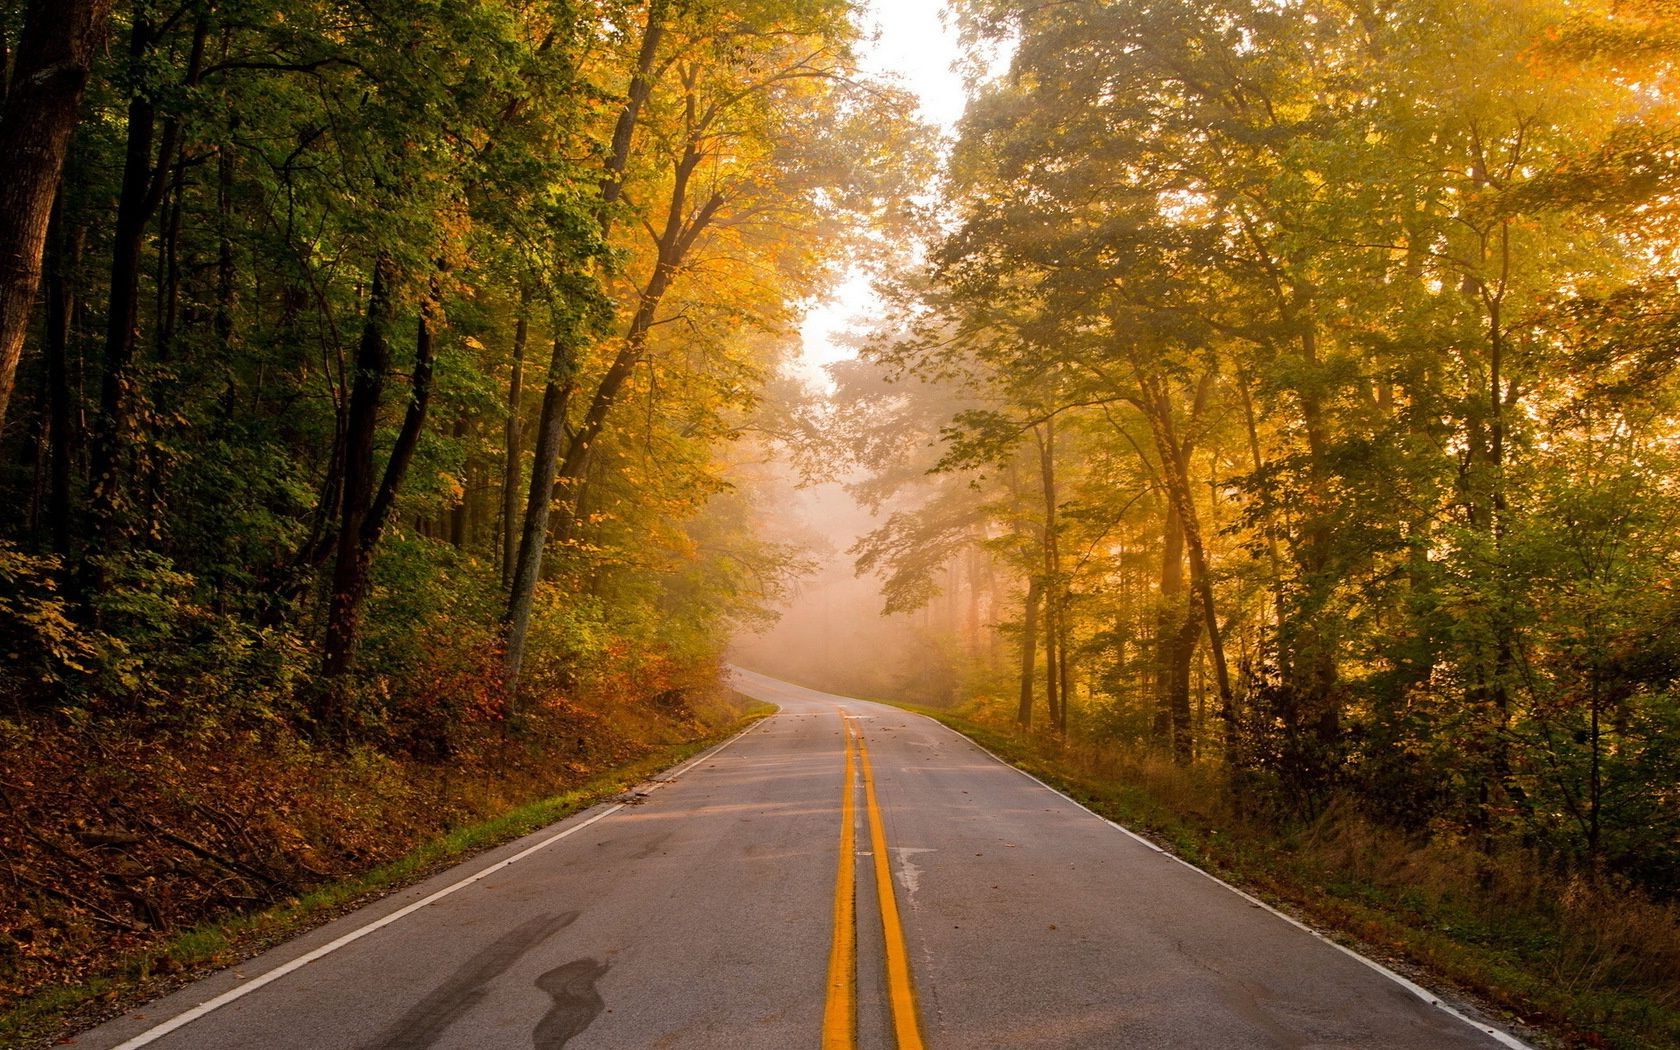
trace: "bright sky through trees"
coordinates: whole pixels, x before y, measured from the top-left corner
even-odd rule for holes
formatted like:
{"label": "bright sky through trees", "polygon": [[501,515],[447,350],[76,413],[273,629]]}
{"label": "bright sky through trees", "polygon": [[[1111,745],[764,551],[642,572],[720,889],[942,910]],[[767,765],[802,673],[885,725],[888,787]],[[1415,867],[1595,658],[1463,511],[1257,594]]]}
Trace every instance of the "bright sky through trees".
{"label": "bright sky through trees", "polygon": [[[944,22],[944,5],[938,0],[872,0],[862,25],[874,38],[863,45],[865,67],[879,74],[896,78],[919,97],[922,118],[951,135],[965,105],[965,95],[961,75],[952,68],[960,56],[956,30]],[[832,298],[811,308],[801,328],[803,348],[798,370],[811,381],[826,385],[823,365],[855,356],[842,337],[854,319],[868,314],[873,295],[868,275],[854,269],[835,291]]]}

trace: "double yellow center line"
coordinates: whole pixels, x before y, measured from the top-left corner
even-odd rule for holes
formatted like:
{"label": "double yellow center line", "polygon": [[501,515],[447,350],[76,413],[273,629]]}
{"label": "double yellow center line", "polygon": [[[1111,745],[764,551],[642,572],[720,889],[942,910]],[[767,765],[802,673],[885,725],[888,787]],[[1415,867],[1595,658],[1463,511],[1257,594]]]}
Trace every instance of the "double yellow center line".
{"label": "double yellow center line", "polygon": [[830,956],[822,1042],[823,1050],[852,1050],[857,1046],[856,855],[856,779],[861,767],[874,870],[874,880],[883,933],[885,972],[893,1032],[898,1050],[925,1050],[919,1026],[904,933],[897,906],[884,827],[878,803],[866,741],[842,710],[846,736],[845,771],[841,829],[834,906],[834,933]]}

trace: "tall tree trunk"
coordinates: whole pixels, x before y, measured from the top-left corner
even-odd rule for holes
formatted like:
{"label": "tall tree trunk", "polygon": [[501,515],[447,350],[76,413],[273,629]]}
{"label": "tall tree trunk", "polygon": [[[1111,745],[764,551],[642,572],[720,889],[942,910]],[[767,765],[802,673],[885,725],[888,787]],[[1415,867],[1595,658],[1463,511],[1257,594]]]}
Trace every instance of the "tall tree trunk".
{"label": "tall tree trunk", "polygon": [[[1286,604],[1282,561],[1275,529],[1276,514],[1269,495],[1263,495],[1265,515],[1263,527],[1265,537],[1275,622],[1281,625],[1286,614]],[[1259,478],[1266,469],[1259,434],[1249,375],[1241,375],[1236,382],[1243,409],[1246,433],[1254,475]]]}
{"label": "tall tree trunk", "polygon": [[[548,521],[558,479],[556,473],[566,435],[568,405],[577,367],[571,320],[557,318],[553,351],[548,367],[525,516],[519,549],[510,580],[508,602],[503,619],[506,633],[505,682],[511,708],[515,704],[535,592],[548,535]],[[642,106],[652,91],[653,71],[664,32],[667,0],[651,0],[636,67],[615,127],[612,145],[602,174],[599,222],[603,241],[610,236],[613,223],[613,205],[620,198]]]}
{"label": "tall tree trunk", "polygon": [[639,49],[636,66],[627,90],[625,102],[617,119],[609,153],[601,182],[599,216],[603,240],[610,232],[612,221],[612,207],[621,197],[628,162],[641,109],[650,95],[653,82],[652,73],[665,30],[668,0],[650,0],[643,36]]}
{"label": "tall tree trunk", "polygon": [[[1324,607],[1339,580],[1332,568],[1337,542],[1335,524],[1328,513],[1305,512],[1297,517],[1297,533],[1292,544],[1296,582],[1304,584],[1287,617],[1280,616],[1278,639],[1279,671],[1294,699],[1287,714],[1293,725],[1311,731],[1326,751],[1339,743],[1341,694],[1335,637],[1324,621]],[[1306,446],[1309,483],[1320,491],[1331,482],[1333,470],[1330,458],[1330,420],[1318,382],[1323,367],[1318,350],[1318,330],[1312,291],[1289,276],[1260,231],[1245,223],[1244,232],[1269,279],[1278,321],[1294,334],[1301,381],[1293,387]]]}
{"label": "tall tree trunk", "polygon": [[1073,702],[1072,681],[1072,663],[1070,653],[1070,618],[1067,613],[1064,591],[1063,607],[1056,616],[1057,644],[1057,678],[1060,696],[1057,729],[1066,734],[1069,726],[1069,713]]}
{"label": "tall tree trunk", "polygon": [[327,686],[319,693],[316,722],[329,735],[343,740],[348,728],[345,680],[359,646],[373,554],[387,524],[419,442],[429,407],[435,361],[432,313],[438,294],[435,280],[417,321],[414,365],[408,407],[376,491],[374,487],[373,449],[386,371],[390,363],[388,332],[393,312],[388,259],[376,262],[364,332],[357,351],[347,430],[342,508],[323,648],[322,670]]}
{"label": "tall tree trunk", "polygon": [[1059,652],[1063,638],[1061,623],[1063,610],[1060,598],[1064,588],[1060,578],[1061,570],[1058,545],[1057,494],[1055,466],[1055,421],[1053,415],[1034,431],[1038,446],[1043,513],[1042,552],[1044,580],[1044,627],[1046,662],[1046,694],[1052,728],[1065,728],[1066,717]]}
{"label": "tall tree trunk", "polygon": [[172,356],[177,328],[182,277],[179,256],[179,245],[182,221],[184,165],[178,157],[174,165],[165,199],[162,239],[159,246],[160,268],[157,284],[155,351],[159,361],[166,361]]}
{"label": "tall tree trunk", "polygon": [[[963,627],[966,654],[971,661],[979,661],[982,650],[982,592],[984,584],[981,550],[977,545],[968,549],[963,553],[964,571],[963,578],[967,589],[963,617]],[[976,541],[983,544],[985,538],[983,530],[977,530]]]}
{"label": "tall tree trunk", "polygon": [[[1326,752],[1339,745],[1341,733],[1341,685],[1333,634],[1321,620],[1321,608],[1335,582],[1331,569],[1336,544],[1334,526],[1325,512],[1306,516],[1300,543],[1301,576],[1310,582],[1312,592],[1293,629],[1297,649],[1291,670],[1296,694],[1306,699],[1303,721]],[[1319,395],[1311,390],[1298,391],[1304,433],[1307,440],[1309,475],[1314,487],[1328,486],[1332,473],[1329,455],[1328,419]],[[1311,319],[1297,315],[1289,319],[1300,326],[1301,358],[1311,366],[1318,366],[1317,331]]]}
{"label": "tall tree trunk", "polygon": [[1059,647],[1058,612],[1055,606],[1055,587],[1047,584],[1044,591],[1043,633],[1045,661],[1045,683],[1048,723],[1051,729],[1059,729],[1063,723],[1063,705],[1059,687],[1058,658]]}
{"label": "tall tree trunk", "polygon": [[523,368],[529,333],[529,315],[532,297],[530,282],[522,282],[512,348],[512,363],[508,394],[504,436],[505,457],[501,498],[501,575],[503,590],[511,589],[516,559],[516,540],[519,531],[518,510],[518,493],[521,474],[522,439]]}
{"label": "tall tree trunk", "polygon": [[1511,584],[1504,548],[1508,513],[1505,482],[1507,397],[1514,399],[1503,375],[1508,336],[1503,327],[1504,306],[1511,270],[1511,220],[1503,219],[1498,226],[1494,282],[1478,281],[1487,319],[1489,432],[1487,461],[1485,529],[1494,554],[1492,569],[1495,599],[1492,610],[1493,661],[1484,688],[1486,701],[1493,708],[1494,726],[1489,746],[1491,770],[1507,797],[1525,813],[1530,809],[1528,793],[1516,779],[1510,759],[1510,710],[1509,681],[1516,661],[1516,624],[1510,596]]}
{"label": "tall tree trunk", "polygon": [[1200,605],[1221,704],[1220,712],[1228,728],[1234,725],[1233,699],[1223,641],[1218,622],[1210,572],[1190,476],[1190,446],[1178,438],[1170,399],[1163,381],[1145,373],[1140,382],[1144,410],[1162,467],[1162,479],[1178,516],[1191,569],[1191,584]]}
{"label": "tall tree trunk", "polygon": [[1034,684],[1037,647],[1037,623],[1042,590],[1040,578],[1036,574],[1031,576],[1025,600],[1021,648],[1020,689],[1016,721],[1023,727],[1031,727],[1034,702]]}
{"label": "tall tree trunk", "polygon": [[[236,266],[233,241],[233,192],[235,183],[234,154],[230,141],[223,141],[216,149],[217,276],[214,327],[221,352],[225,353],[234,336],[234,313],[236,302]],[[236,119],[230,113],[227,139],[231,140],[237,125]],[[222,49],[226,50],[227,42],[225,36]]]}
{"label": "tall tree trunk", "polygon": [[[470,454],[464,459],[461,481],[462,491],[460,500],[450,510],[448,527],[450,544],[460,550],[464,550],[468,543],[471,520],[471,499],[475,470],[474,461]],[[469,433],[469,420],[463,415],[457,418],[451,436],[464,443]]]}
{"label": "tall tree trunk", "polygon": [[0,157],[5,158],[5,175],[0,180],[0,425],[4,422],[41,277],[41,264],[49,220],[94,54],[105,35],[112,0],[29,0],[0,122]]}
{"label": "tall tree trunk", "polygon": [[48,512],[54,552],[65,558],[72,552],[70,522],[73,456],[76,442],[74,405],[69,366],[70,333],[76,308],[72,275],[80,260],[85,234],[83,227],[68,232],[65,228],[62,194],[53,211],[47,278],[45,345],[47,364],[50,450]]}
{"label": "tall tree trunk", "polygon": [[1189,673],[1201,624],[1197,603],[1186,587],[1184,576],[1184,533],[1176,502],[1169,499],[1162,535],[1162,556],[1157,599],[1154,732],[1157,738],[1166,742],[1176,762],[1188,765],[1192,752],[1191,717],[1189,694]]}
{"label": "tall tree trunk", "polygon": [[351,392],[347,406],[339,518],[322,667],[331,685],[322,693],[322,706],[316,712],[317,721],[329,733],[343,732],[343,696],[338,681],[349,668],[358,634],[366,564],[361,534],[373,500],[375,439],[386,374],[390,365],[389,332],[392,316],[390,263],[382,256],[374,265],[363,330],[353,359]]}
{"label": "tall tree trunk", "polygon": [[714,194],[691,217],[685,212],[688,188],[702,158],[692,144],[676,168],[666,225],[660,235],[654,270],[640,296],[638,306],[617,354],[594,392],[581,424],[570,440],[560,466],[557,482],[564,500],[561,536],[571,535],[569,510],[575,505],[573,489],[586,475],[590,456],[623,387],[641,361],[662,300],[690,250],[726,202],[722,194]]}
{"label": "tall tree trunk", "polygon": [[543,553],[546,545],[556,470],[564,437],[567,405],[576,370],[575,350],[568,344],[568,333],[557,333],[546,378],[533,461],[527,506],[504,622],[506,631],[505,674],[511,706],[515,705],[536,584],[540,577]]}
{"label": "tall tree trunk", "polygon": [[[103,528],[110,528],[121,502],[120,489],[124,471],[120,460],[122,447],[130,440],[132,401],[132,367],[139,336],[139,280],[145,231],[165,195],[179,146],[179,118],[166,119],[154,163],[153,142],[157,124],[156,105],[142,82],[149,55],[159,40],[159,30],[137,13],[131,30],[129,56],[130,71],[137,83],[128,108],[127,139],[114,236],[99,422],[94,439],[92,472],[94,513]],[[201,70],[208,31],[208,15],[201,15],[195,26],[185,85],[196,85]]]}

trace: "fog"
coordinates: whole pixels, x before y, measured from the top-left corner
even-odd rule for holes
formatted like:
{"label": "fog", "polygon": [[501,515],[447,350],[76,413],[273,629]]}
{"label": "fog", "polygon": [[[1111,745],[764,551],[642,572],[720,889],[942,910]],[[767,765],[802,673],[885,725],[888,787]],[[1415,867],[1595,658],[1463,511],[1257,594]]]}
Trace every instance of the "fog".
{"label": "fog", "polygon": [[846,695],[899,699],[942,706],[955,700],[959,670],[952,638],[932,609],[909,614],[884,615],[878,580],[856,576],[849,548],[878,523],[835,482],[800,488],[785,479],[773,483],[771,526],[776,541],[800,543],[815,564],[815,571],[800,580],[789,599],[777,608],[781,618],[767,630],[738,634],[729,658],[737,664],[804,685]]}

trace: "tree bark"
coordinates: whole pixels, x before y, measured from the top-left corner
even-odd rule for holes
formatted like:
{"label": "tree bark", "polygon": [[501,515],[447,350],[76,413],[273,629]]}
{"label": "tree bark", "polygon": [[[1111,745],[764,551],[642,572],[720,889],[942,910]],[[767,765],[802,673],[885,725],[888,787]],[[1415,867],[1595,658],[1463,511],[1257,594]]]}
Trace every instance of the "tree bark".
{"label": "tree bark", "polygon": [[61,180],[63,165],[94,55],[105,34],[112,0],[29,0],[0,122],[0,157],[6,158],[6,176],[0,180],[0,425],[4,421],[41,277],[41,263],[50,217]]}
{"label": "tree bark", "polygon": [[1059,654],[1063,637],[1061,625],[1062,611],[1060,599],[1063,589],[1058,545],[1057,494],[1055,467],[1055,421],[1053,416],[1035,430],[1038,445],[1044,516],[1042,538],[1042,550],[1044,581],[1044,625],[1046,664],[1046,694],[1051,726],[1057,729],[1066,729],[1066,698],[1062,689],[1063,679]]}
{"label": "tree bark", "polygon": [[328,685],[321,692],[315,714],[318,726],[331,735],[343,740],[348,728],[344,680],[353,663],[361,638],[362,617],[369,588],[372,557],[385,528],[419,442],[429,407],[435,361],[432,313],[438,296],[435,282],[417,322],[414,366],[408,407],[378,487],[374,490],[373,448],[386,370],[390,362],[387,332],[392,319],[389,261],[376,261],[364,332],[357,351],[346,439],[344,494],[323,650],[322,671]]}
{"label": "tree bark", "polygon": [[[364,326],[354,358],[352,384],[347,410],[340,503],[340,515],[323,658],[323,673],[330,679],[340,677],[350,666],[362,595],[356,592],[364,577],[362,531],[373,500],[375,436],[386,373],[390,365],[389,332],[393,309],[390,292],[390,263],[381,257],[374,266]],[[331,729],[343,712],[332,709],[343,701],[334,689],[327,690],[330,697],[316,719]]]}
{"label": "tree bark", "polygon": [[1034,574],[1030,579],[1025,604],[1021,648],[1020,690],[1016,721],[1023,727],[1031,727],[1034,702],[1034,684],[1037,647],[1037,627],[1038,611],[1041,598],[1041,580]]}
{"label": "tree bark", "polygon": [[572,490],[586,475],[590,456],[623,387],[642,360],[661,302],[691,248],[724,205],[724,197],[716,193],[691,216],[686,213],[687,192],[702,157],[691,144],[676,168],[666,223],[660,236],[654,270],[640,296],[638,306],[617,354],[594,392],[582,423],[568,444],[556,481],[563,498],[561,536],[571,535]]}
{"label": "tree bark", "polygon": [[[143,84],[137,84],[129,104],[125,158],[115,225],[99,422],[94,439],[92,471],[94,515],[104,529],[110,526],[121,502],[121,448],[130,439],[132,402],[132,367],[139,336],[139,280],[145,230],[166,194],[179,145],[180,123],[174,116],[165,121],[154,165],[153,144],[157,123],[156,105]],[[131,30],[129,54],[131,74],[140,81],[149,53],[159,41],[158,30],[145,18],[137,14]],[[185,84],[196,85],[201,70],[208,31],[208,18],[202,14],[195,24]]]}
{"label": "tree bark", "polygon": [[626,99],[615,124],[612,142],[601,183],[599,217],[603,240],[610,232],[612,221],[612,206],[621,198],[627,165],[641,108],[651,93],[653,69],[664,33],[668,0],[650,0],[647,18],[634,72],[627,90]]}
{"label": "tree bark", "polygon": [[1162,554],[1158,595],[1155,680],[1156,704],[1154,727],[1157,738],[1166,742],[1176,762],[1188,765],[1192,755],[1191,718],[1189,695],[1189,673],[1202,623],[1197,604],[1186,588],[1184,576],[1184,534],[1176,502],[1169,499],[1162,534]]}
{"label": "tree bark", "polygon": [[81,255],[85,234],[83,227],[68,232],[64,227],[64,207],[61,193],[53,211],[47,279],[45,342],[47,365],[50,450],[48,509],[53,550],[63,558],[71,553],[71,531],[70,526],[72,475],[76,437],[74,405],[69,366],[69,343],[75,308],[75,295],[71,277]]}
{"label": "tree bark", "polygon": [[234,154],[230,141],[236,126],[236,120],[230,115],[227,137],[216,148],[217,274],[214,326],[221,352],[225,353],[234,336],[234,312],[236,304],[236,266],[233,241],[233,192],[235,183]]}
{"label": "tree bark", "polygon": [[1229,728],[1234,722],[1233,699],[1223,641],[1218,622],[1209,566],[1189,474],[1189,446],[1178,438],[1169,397],[1160,379],[1145,375],[1141,382],[1145,413],[1163,468],[1163,481],[1180,523],[1191,568],[1191,585],[1200,603],[1221,704],[1221,714]]}
{"label": "tree bark", "polygon": [[[577,369],[576,350],[571,344],[570,322],[557,318],[553,351],[548,368],[520,545],[509,585],[508,603],[503,619],[506,633],[505,684],[511,709],[516,708],[518,687],[536,585],[548,536],[548,523],[557,481],[556,470],[566,438],[568,404]],[[625,102],[616,121],[611,150],[604,166],[598,215],[602,239],[610,237],[613,221],[613,204],[620,198],[641,108],[652,91],[652,75],[664,29],[667,0],[650,0],[647,22]],[[661,270],[656,263],[655,278]]]}
{"label": "tree bark", "polygon": [[177,332],[182,277],[179,250],[183,205],[182,193],[185,168],[178,157],[174,164],[163,206],[163,230],[159,251],[159,271],[157,290],[155,352],[159,361],[166,361],[172,356]]}
{"label": "tree bark", "polygon": [[511,589],[516,559],[515,543],[519,533],[518,510],[518,491],[521,474],[523,370],[529,332],[529,314],[532,297],[530,283],[522,282],[512,348],[512,365],[509,386],[504,434],[505,457],[501,498],[501,578],[504,591]]}
{"label": "tree bark", "polygon": [[535,591],[547,538],[555,475],[563,441],[568,400],[576,369],[575,353],[563,334],[557,334],[546,378],[526,511],[504,622],[506,631],[505,676],[511,709],[516,708],[518,679],[521,671]]}
{"label": "tree bark", "polygon": [[[448,522],[448,542],[459,550],[464,550],[468,544],[471,527],[471,496],[476,468],[475,460],[470,455],[464,460],[461,480],[462,491],[460,500],[450,510]],[[464,414],[457,417],[451,436],[464,444],[470,431],[469,419]]]}

